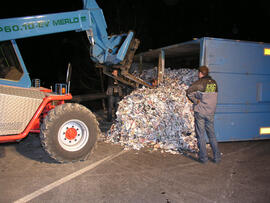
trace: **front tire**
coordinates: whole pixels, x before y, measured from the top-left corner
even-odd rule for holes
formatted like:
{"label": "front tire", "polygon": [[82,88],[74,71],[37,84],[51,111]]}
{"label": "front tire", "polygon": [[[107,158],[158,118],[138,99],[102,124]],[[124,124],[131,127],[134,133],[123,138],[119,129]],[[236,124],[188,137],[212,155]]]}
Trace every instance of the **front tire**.
{"label": "front tire", "polygon": [[42,145],[44,149],[51,157],[57,161],[62,163],[67,162],[73,162],[82,160],[86,160],[89,156],[96,143],[97,137],[100,133],[100,130],[95,115],[89,110],[85,107],[81,105],[72,103],[68,103],[61,105],[57,106],[49,112],[41,126],[41,131],[40,136]]}

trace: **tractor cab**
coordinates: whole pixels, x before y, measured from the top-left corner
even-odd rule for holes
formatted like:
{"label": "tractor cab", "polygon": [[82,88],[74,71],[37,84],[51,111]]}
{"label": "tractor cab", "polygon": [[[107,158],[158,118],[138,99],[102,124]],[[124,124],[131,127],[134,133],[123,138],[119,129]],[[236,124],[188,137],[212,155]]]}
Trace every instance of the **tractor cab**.
{"label": "tractor cab", "polygon": [[21,56],[17,45],[14,39],[10,41],[4,41],[0,42],[0,85],[4,85],[22,87],[28,88],[31,87],[31,81]]}

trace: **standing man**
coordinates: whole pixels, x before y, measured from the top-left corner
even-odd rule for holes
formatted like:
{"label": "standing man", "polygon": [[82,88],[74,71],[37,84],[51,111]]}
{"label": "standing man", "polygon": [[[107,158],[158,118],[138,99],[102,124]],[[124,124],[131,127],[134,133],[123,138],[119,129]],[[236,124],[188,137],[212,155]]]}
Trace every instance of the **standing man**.
{"label": "standing man", "polygon": [[186,92],[189,99],[193,102],[194,106],[195,127],[195,131],[197,138],[198,142],[199,154],[199,161],[202,163],[207,163],[208,159],[206,147],[205,132],[206,131],[213,152],[214,162],[216,163],[220,162],[220,154],[217,143],[214,128],[214,116],[216,108],[217,100],[218,87],[216,81],[208,75],[209,70],[207,66],[200,66],[198,74],[199,79],[195,82],[188,88]]}

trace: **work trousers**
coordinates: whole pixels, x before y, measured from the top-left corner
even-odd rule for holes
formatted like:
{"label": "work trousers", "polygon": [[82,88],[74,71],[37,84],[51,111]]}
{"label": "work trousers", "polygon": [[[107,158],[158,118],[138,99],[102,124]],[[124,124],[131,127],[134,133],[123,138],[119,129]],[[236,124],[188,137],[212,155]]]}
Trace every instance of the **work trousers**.
{"label": "work trousers", "polygon": [[112,117],[116,117],[116,114],[115,114],[118,108],[119,102],[120,102],[120,98],[119,96],[115,96],[111,95],[113,96],[108,96],[108,104],[107,119],[108,121],[112,121]]}
{"label": "work trousers", "polygon": [[218,162],[219,160],[220,162],[220,154],[217,143],[214,128],[214,115],[204,115],[197,112],[194,112],[195,120],[195,131],[198,143],[199,153],[199,158],[201,162],[206,162],[208,159],[206,147],[206,143],[205,132],[207,134],[211,148],[212,148],[214,161]]}

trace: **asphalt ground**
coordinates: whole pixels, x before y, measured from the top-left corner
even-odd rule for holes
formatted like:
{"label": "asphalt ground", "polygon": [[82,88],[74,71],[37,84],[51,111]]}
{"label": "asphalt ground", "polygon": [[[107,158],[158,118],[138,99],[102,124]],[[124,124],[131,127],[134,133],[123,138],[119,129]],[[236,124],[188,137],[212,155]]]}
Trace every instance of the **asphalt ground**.
{"label": "asphalt ground", "polygon": [[220,150],[223,154],[221,163],[217,164],[210,161],[206,164],[197,163],[195,154],[175,155],[158,151],[151,151],[147,149],[124,151],[121,146],[109,144],[100,141],[89,160],[82,162],[63,164],[56,163],[46,155],[40,145],[38,136],[33,134],[26,139],[19,143],[0,144],[0,202],[117,202],[216,202],[270,202],[270,140],[245,142],[219,143]]}
{"label": "asphalt ground", "polygon": [[[139,151],[133,150],[125,151],[121,146],[106,143],[99,141],[96,148],[88,160],[81,162],[62,164],[57,163],[45,154],[40,144],[39,136],[31,133],[27,138],[18,143],[0,144],[0,203],[13,202],[118,202],[163,202],[167,203],[182,202],[270,202],[270,140],[243,142],[219,143],[222,159],[221,163],[215,164],[211,160],[206,164],[202,164],[197,161],[197,155],[190,153],[175,155],[145,148]],[[97,117],[100,123],[100,128],[104,133],[112,124],[105,121],[105,115],[97,112]],[[211,150],[208,155],[211,157]]]}

